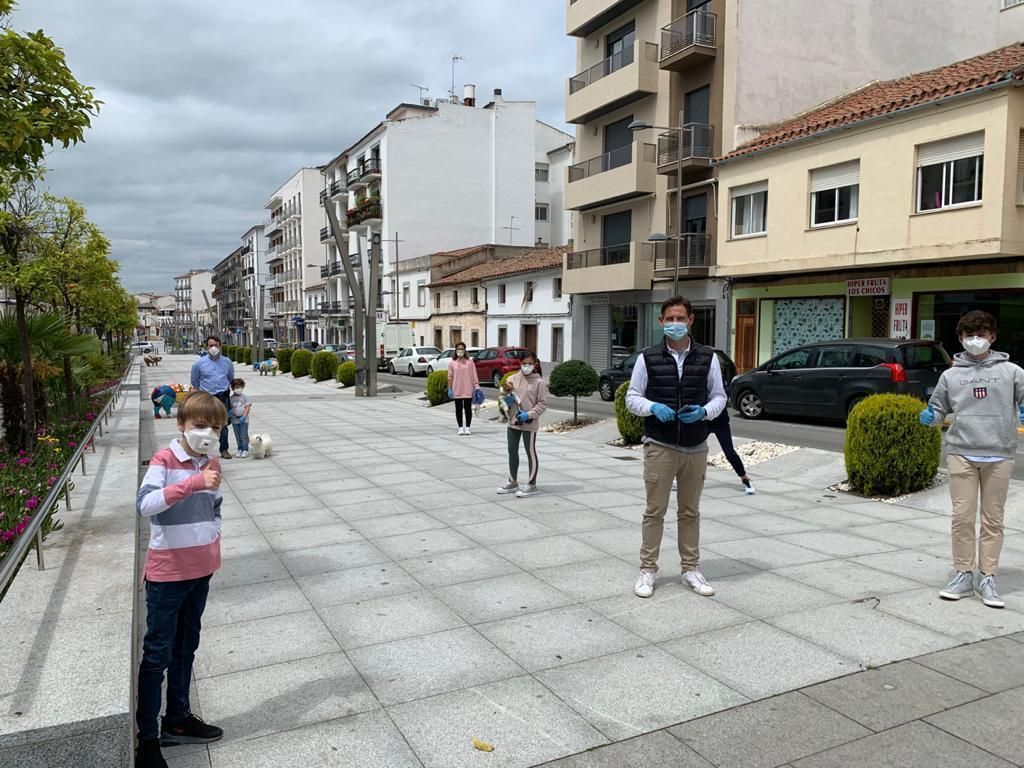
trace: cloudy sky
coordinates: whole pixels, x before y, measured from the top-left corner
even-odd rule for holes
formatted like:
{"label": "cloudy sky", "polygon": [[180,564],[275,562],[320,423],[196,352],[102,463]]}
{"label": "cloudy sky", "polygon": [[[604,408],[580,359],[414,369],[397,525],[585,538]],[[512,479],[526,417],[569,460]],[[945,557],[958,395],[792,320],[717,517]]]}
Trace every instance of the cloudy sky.
{"label": "cloudy sky", "polygon": [[564,83],[574,66],[574,45],[564,32],[564,3],[558,0],[240,0],[179,0],[175,4],[140,0],[22,0],[13,20],[15,29],[44,29],[65,51],[78,80],[93,86],[105,104],[84,145],[51,153],[47,181],[52,193],[78,198],[109,237],[128,290],[173,291],[173,276],[193,267],[210,267],[236,247],[245,229],[263,219],[263,205],[271,193],[299,167],[324,163],[377,123],[391,107],[418,96],[411,83],[429,86],[431,97],[443,97],[451,85],[451,57],[455,52],[466,58],[456,65],[456,84],[475,83],[484,102],[497,86],[509,99],[538,101],[538,117],[563,129]]}

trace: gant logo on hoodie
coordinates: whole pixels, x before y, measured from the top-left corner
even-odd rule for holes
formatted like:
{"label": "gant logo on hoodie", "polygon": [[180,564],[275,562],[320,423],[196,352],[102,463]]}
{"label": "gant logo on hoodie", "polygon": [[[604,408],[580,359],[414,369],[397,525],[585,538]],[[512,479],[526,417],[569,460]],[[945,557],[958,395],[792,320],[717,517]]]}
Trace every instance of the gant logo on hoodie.
{"label": "gant logo on hoodie", "polygon": [[976,399],[983,399],[987,397],[987,387],[974,387],[973,393]]}

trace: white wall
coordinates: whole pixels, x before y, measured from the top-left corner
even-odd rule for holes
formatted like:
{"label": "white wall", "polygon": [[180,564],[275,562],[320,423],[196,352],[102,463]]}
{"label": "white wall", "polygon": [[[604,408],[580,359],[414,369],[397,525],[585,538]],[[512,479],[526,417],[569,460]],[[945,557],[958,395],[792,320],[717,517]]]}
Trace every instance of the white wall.
{"label": "white wall", "polygon": [[[543,362],[553,360],[552,341],[552,328],[560,325],[563,329],[562,355],[565,360],[571,358],[572,326],[570,312],[572,299],[567,293],[558,299],[553,299],[553,282],[561,277],[561,270],[546,272],[528,273],[485,282],[487,315],[485,343],[489,346],[498,345],[499,328],[506,327],[508,345],[519,345],[522,341],[522,327],[525,323],[538,325],[536,353]],[[533,301],[523,304],[526,281],[534,281]],[[499,301],[500,287],[503,283],[506,287],[506,302],[502,305]]]}
{"label": "white wall", "polygon": [[549,204],[550,234],[550,246],[555,247],[567,244],[573,238],[572,225],[572,213],[564,209],[564,198],[567,175],[567,169],[573,162],[574,153],[573,148],[569,146],[548,153],[549,179],[547,186],[547,200]]}

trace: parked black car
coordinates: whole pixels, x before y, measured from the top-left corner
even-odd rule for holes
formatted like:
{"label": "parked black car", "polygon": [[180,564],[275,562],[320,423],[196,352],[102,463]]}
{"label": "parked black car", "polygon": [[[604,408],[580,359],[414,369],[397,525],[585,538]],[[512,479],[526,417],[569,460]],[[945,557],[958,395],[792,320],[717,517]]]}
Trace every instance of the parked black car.
{"label": "parked black car", "polygon": [[[612,401],[619,386],[630,379],[635,362],[641,352],[636,352],[631,354],[619,363],[600,372],[599,377],[599,394],[604,401]],[[718,357],[723,376],[723,381],[728,392],[730,384],[736,373],[736,366],[726,353],[721,350],[715,349],[716,356]]]}
{"label": "parked black car", "polygon": [[732,404],[745,418],[758,419],[766,413],[811,416],[833,419],[844,419],[858,402],[871,394],[882,393],[910,394],[925,400],[931,395],[941,373],[950,366],[951,360],[941,343],[931,340],[863,338],[829,341],[806,345],[786,352],[735,379],[732,385]]}

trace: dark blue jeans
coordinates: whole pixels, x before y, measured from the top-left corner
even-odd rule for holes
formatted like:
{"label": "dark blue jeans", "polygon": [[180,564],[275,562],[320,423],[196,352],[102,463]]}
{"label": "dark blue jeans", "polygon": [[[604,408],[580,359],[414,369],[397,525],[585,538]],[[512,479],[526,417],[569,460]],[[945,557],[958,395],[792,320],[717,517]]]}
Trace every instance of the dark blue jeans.
{"label": "dark blue jeans", "polygon": [[136,716],[140,739],[157,739],[160,733],[158,719],[161,708],[161,691],[165,671],[167,675],[167,706],[164,719],[168,722],[181,721],[190,715],[189,689],[195,653],[199,645],[201,629],[201,617],[205,609],[211,575],[197,579],[171,582],[146,582],[147,627],[138,677],[138,705]]}
{"label": "dark blue jeans", "polygon": [[249,450],[248,421],[248,417],[241,417],[235,420],[233,427],[236,439],[237,449],[240,452]]}
{"label": "dark blue jeans", "polygon": [[708,422],[709,431],[715,435],[721,447],[724,454],[737,475],[740,479],[746,475],[745,468],[741,459],[734,447],[731,434],[730,418],[727,410],[723,410],[722,414]]}
{"label": "dark blue jeans", "polygon": [[[219,437],[219,449],[221,454],[227,452],[229,447],[227,418],[225,418],[224,426],[221,431]],[[226,414],[230,414],[230,391],[226,391],[214,394],[217,399],[221,401],[225,408]]]}

